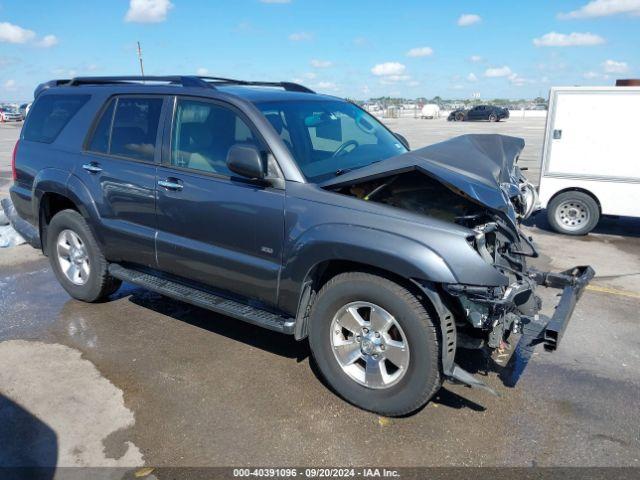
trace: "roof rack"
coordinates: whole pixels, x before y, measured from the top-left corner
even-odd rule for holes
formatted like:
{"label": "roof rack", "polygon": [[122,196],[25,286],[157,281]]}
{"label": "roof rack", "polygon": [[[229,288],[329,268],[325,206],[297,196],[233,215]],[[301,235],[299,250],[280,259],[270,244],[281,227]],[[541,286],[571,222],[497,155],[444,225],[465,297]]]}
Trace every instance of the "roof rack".
{"label": "roof rack", "polygon": [[198,76],[197,78],[210,83],[221,85],[257,86],[272,87],[279,87],[284,89],[287,91],[292,91],[306,93],[314,93],[316,92],[303,85],[291,82],[280,82],[258,81],[249,81],[234,79],[220,77]]}
{"label": "roof rack", "polygon": [[106,76],[104,77],[76,77],[69,80],[68,85],[73,86],[93,84],[112,84],[116,83],[151,82],[168,82],[166,83],[181,85],[185,87],[197,87],[212,88],[212,85],[194,76]]}
{"label": "roof rack", "polygon": [[70,79],[62,79],[49,81],[38,86],[35,93],[35,97],[44,90],[53,86],[105,85],[112,84],[132,84],[142,82],[165,82],[174,85],[180,85],[184,87],[197,87],[213,89],[219,86],[231,85],[273,87],[282,88],[288,91],[307,93],[315,93],[314,91],[300,84],[288,82],[247,81],[220,77],[198,76],[101,76],[99,77],[77,77]]}

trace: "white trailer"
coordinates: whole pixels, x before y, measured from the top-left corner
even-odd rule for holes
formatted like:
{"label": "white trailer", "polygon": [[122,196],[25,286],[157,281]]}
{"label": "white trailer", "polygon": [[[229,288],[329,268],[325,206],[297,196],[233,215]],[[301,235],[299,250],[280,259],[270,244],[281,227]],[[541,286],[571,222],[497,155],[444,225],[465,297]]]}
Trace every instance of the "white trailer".
{"label": "white trailer", "polygon": [[596,226],[601,215],[640,217],[640,99],[640,87],[553,87],[550,92],[549,104],[539,184],[540,207],[546,208],[550,225],[558,232],[574,235],[584,235]]}

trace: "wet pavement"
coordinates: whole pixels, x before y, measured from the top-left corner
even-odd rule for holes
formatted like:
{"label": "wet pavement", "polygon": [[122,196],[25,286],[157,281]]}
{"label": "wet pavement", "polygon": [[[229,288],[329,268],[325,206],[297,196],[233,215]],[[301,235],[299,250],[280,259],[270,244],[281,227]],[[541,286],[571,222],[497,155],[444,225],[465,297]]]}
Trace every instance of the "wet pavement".
{"label": "wet pavement", "polygon": [[[133,444],[148,465],[386,465],[391,466],[460,465],[640,465],[640,441],[638,437],[640,388],[638,312],[640,298],[586,291],[557,353],[536,352],[514,389],[503,386],[510,373],[490,361],[486,381],[503,396],[498,399],[482,391],[447,384],[427,407],[411,417],[386,421],[348,405],[324,386],[310,362],[307,344],[126,285],[108,302],[90,305],[70,299],[55,280],[44,256],[38,259],[3,267],[0,277],[0,362],[15,339],[33,341],[34,353],[42,350],[42,343],[64,346],[80,353],[122,396],[120,408],[131,411],[136,420],[116,431],[103,430],[104,457],[89,457],[99,464],[122,458]],[[94,398],[83,375],[69,379],[67,370],[58,372],[74,393],[72,403],[42,406],[42,395],[49,401],[50,390],[35,384],[16,398],[6,391],[7,372],[0,374],[0,391],[29,411],[29,405],[38,406],[39,420],[58,425],[67,423],[90,437],[99,434],[91,423],[78,424],[77,407]],[[486,362],[474,352],[459,351],[472,357],[463,364],[482,375]],[[94,405],[96,419],[112,413],[99,402]],[[66,431],[57,429],[60,444],[83,440],[82,435],[63,441]],[[554,301],[553,292],[545,292],[546,301]],[[16,254],[29,247],[15,247]]]}
{"label": "wet pavement", "polygon": [[[71,299],[56,282],[46,259],[26,245],[0,251],[0,425],[14,427],[0,429],[0,447],[0,465],[54,461],[59,465],[244,466],[248,465],[507,466],[640,466],[640,318],[640,221],[628,220],[605,223],[597,233],[579,240],[550,234],[541,220],[531,222],[530,230],[542,248],[537,267],[558,269],[590,262],[601,274],[580,301],[558,351],[550,354],[537,349],[520,377],[504,367],[510,354],[489,362],[476,352],[460,350],[458,359],[502,395],[499,399],[483,391],[447,384],[423,410],[403,419],[383,419],[347,404],[325,387],[309,357],[308,344],[126,285],[107,302],[89,305]],[[546,308],[556,302],[555,291],[543,291]],[[524,359],[518,358],[509,365],[521,366]]]}

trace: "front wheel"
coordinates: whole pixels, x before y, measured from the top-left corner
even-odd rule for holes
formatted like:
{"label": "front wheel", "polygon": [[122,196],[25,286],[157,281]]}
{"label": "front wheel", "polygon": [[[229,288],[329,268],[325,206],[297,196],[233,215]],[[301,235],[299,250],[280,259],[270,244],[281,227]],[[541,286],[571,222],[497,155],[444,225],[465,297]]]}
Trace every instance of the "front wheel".
{"label": "front wheel", "polygon": [[335,276],[320,291],[311,311],[309,340],[313,356],[322,374],[334,390],[347,401],[364,409],[388,416],[397,416],[411,413],[424,405],[440,387],[441,383],[437,330],[423,304],[407,289],[383,277],[362,272],[350,272]]}
{"label": "front wheel", "polygon": [[490,114],[489,119],[489,121],[493,123],[498,121],[498,118],[496,114]]}
{"label": "front wheel", "polygon": [[598,205],[594,199],[589,195],[585,193],[577,191],[570,191],[559,194],[549,202],[547,209],[547,214],[548,220],[552,228],[557,232],[572,235],[585,235],[595,228],[599,220],[600,212]]}

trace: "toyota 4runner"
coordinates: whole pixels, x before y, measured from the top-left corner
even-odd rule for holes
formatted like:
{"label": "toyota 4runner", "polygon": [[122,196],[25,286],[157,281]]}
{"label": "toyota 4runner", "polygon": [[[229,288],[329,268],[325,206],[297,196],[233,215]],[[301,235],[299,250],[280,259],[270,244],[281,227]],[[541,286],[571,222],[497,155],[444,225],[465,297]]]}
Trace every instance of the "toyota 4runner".
{"label": "toyota 4runner", "polygon": [[[291,83],[252,82],[210,77],[171,76],[167,77],[99,77],[56,80],[40,85],[13,155],[12,200],[26,236],[48,256],[57,279],[73,298],[94,303],[114,293],[124,281],[237,319],[307,340],[320,372],[338,394],[359,407],[386,415],[405,415],[425,405],[446,379],[474,386],[485,385],[456,364],[456,351],[461,345],[495,349],[531,324],[543,325],[529,343],[543,343],[546,350],[555,350],[577,301],[594,270],[582,266],[557,274],[528,269],[526,259],[538,253],[518,226],[533,211],[537,194],[515,165],[525,142],[521,139],[497,135],[466,135],[410,152],[404,137],[395,134],[355,104]],[[538,314],[542,304],[535,292],[538,284],[562,289],[561,299],[551,319]]]}

